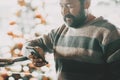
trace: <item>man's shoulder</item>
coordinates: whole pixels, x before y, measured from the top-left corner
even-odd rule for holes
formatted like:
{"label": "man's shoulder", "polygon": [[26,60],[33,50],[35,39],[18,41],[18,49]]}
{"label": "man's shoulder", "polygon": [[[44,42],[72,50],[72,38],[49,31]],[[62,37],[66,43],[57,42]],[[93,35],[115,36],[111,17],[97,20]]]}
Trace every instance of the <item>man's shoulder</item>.
{"label": "man's shoulder", "polygon": [[62,25],[58,27],[51,30],[51,33],[54,34],[60,34],[65,31],[67,31],[68,27],[64,24],[62,24]]}
{"label": "man's shoulder", "polygon": [[95,19],[90,25],[97,27],[100,27],[105,28],[111,30],[117,29],[116,28],[116,26],[110,22],[109,21],[109,20],[103,18],[103,17],[99,17]]}
{"label": "man's shoulder", "polygon": [[53,29],[55,32],[60,32],[68,28],[65,26],[67,25],[63,24],[62,25],[58,27]]}

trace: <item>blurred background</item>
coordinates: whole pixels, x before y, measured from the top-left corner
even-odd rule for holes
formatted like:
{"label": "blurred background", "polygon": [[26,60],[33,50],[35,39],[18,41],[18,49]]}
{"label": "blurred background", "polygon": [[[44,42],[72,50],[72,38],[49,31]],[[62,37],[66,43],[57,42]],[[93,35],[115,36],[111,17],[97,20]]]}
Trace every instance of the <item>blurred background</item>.
{"label": "blurred background", "polygon": [[[7,59],[15,58],[23,56],[22,55],[21,50],[24,43],[28,40],[33,39],[47,33],[52,29],[60,26],[63,22],[62,17],[60,11],[59,0],[0,0],[0,59],[4,58]],[[54,64],[53,55],[49,54],[46,54],[46,60],[49,61],[49,64],[43,67],[40,68],[34,67],[30,60],[18,62],[11,65],[10,66],[0,67],[0,80],[55,80],[55,73]],[[120,0],[92,0],[90,10],[96,17],[102,16],[108,20],[119,28],[120,28]]]}

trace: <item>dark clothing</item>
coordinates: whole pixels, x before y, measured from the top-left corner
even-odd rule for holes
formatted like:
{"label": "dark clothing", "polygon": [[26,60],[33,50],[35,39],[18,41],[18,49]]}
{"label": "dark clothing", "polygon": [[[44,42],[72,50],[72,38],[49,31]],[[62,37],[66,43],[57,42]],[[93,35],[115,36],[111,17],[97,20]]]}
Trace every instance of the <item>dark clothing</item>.
{"label": "dark clothing", "polygon": [[120,66],[120,62],[111,63],[101,64],[93,64],[95,63],[91,64],[93,63],[80,62],[71,60],[59,59],[59,60],[62,64],[61,63],[62,67],[62,70],[60,76],[61,77],[57,80],[119,80],[120,78],[120,69],[119,71]]}

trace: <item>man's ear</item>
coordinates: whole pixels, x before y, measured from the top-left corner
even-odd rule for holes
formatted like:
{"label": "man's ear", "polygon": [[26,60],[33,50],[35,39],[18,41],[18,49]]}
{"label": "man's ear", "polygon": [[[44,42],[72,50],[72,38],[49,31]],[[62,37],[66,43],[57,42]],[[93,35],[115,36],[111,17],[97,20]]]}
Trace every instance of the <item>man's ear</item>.
{"label": "man's ear", "polygon": [[87,9],[90,7],[91,0],[85,0],[84,4],[84,8]]}

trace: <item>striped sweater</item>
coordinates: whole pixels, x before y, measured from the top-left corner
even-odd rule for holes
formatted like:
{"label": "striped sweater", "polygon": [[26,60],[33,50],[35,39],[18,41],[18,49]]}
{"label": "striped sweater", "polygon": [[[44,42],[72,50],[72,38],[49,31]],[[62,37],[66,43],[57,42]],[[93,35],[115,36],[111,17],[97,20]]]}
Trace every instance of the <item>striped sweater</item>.
{"label": "striped sweater", "polygon": [[[86,24],[79,28],[74,28],[68,27],[65,25],[62,26],[56,29],[53,29],[48,35],[44,35],[40,38],[32,41],[33,42],[29,45],[36,46],[38,46],[42,48],[45,52],[46,51],[54,53],[56,62],[61,62],[62,66],[62,72],[64,72],[64,74],[68,75],[69,77],[64,77],[64,79],[63,80],[81,80],[78,78],[75,79],[75,77],[79,77],[80,75],[77,74],[73,76],[74,75],[73,74],[71,75],[70,73],[78,72],[80,74],[79,72],[86,72],[86,73],[91,72],[95,69],[95,67],[92,66],[101,66],[95,70],[102,70],[100,68],[105,68],[100,65],[101,64],[113,62],[119,60],[119,53],[118,55],[120,48],[120,35],[117,28],[106,20],[101,17],[100,17]],[[84,80],[99,80],[91,78],[93,79],[87,78],[89,79],[81,79]],[[59,67],[57,64],[56,67]],[[72,75],[73,77],[72,79],[71,77]],[[68,74],[67,72],[69,72],[69,75]],[[89,71],[88,69],[89,67]],[[68,78],[70,77],[70,79]],[[92,64],[94,65],[91,65]],[[87,69],[87,72],[86,71]]]}

